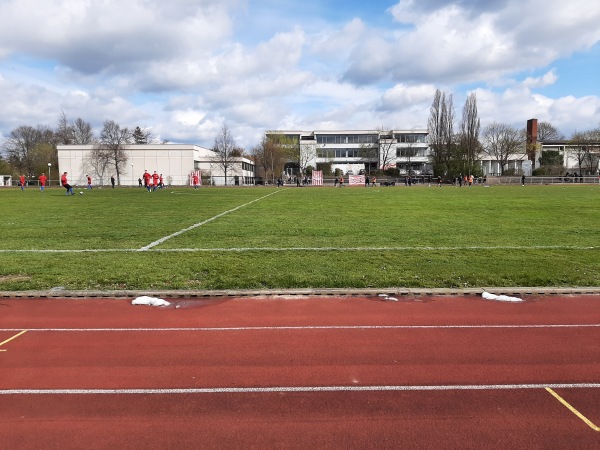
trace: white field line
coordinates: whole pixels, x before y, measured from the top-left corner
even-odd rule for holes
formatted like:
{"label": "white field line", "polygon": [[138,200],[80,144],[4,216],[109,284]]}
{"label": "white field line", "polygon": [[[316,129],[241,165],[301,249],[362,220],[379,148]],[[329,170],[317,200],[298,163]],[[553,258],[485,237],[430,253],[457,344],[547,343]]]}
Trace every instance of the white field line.
{"label": "white field line", "polygon": [[0,390],[0,395],[72,395],[91,394],[96,395],[167,394],[201,394],[224,393],[269,393],[292,392],[337,392],[360,391],[374,392],[381,391],[447,391],[470,390],[508,390],[545,389],[600,388],[600,383],[567,383],[563,384],[517,384],[495,385],[457,385],[405,386],[401,385],[381,386],[328,386],[282,387],[214,388],[140,389],[12,389]]}
{"label": "white field line", "polygon": [[[159,328],[25,328],[29,332],[184,332],[241,331],[282,331],[297,330],[301,331],[306,330],[393,330],[397,329],[408,330],[433,329],[544,329],[567,328],[599,328],[600,324],[540,324],[518,325],[505,324],[507,325],[352,325],[346,326],[342,325],[338,326],[267,326],[245,327],[187,327]],[[12,328],[0,328],[0,332],[9,332],[22,331],[23,328],[16,329]]]}
{"label": "white field line", "polygon": [[[574,250],[582,251],[587,250],[596,250],[600,247],[590,246],[563,246],[559,245],[553,246],[445,246],[441,247],[423,246],[383,247],[267,247],[210,248],[188,248],[158,249],[152,248],[158,241],[142,248],[122,249],[0,249],[0,253],[118,253],[123,253],[145,251],[168,253],[179,252],[197,253],[206,252],[321,252],[348,251],[355,252],[365,251],[369,252],[378,251],[382,252],[391,251],[455,251],[478,250]],[[234,210],[231,210],[161,239],[161,243],[170,238],[202,225]]]}
{"label": "white field line", "polygon": [[164,237],[145,246],[139,249],[139,251],[146,251],[156,246],[161,244],[167,240],[180,235],[215,220],[223,216],[236,211],[242,208],[264,199],[270,196],[278,193],[283,191],[278,190],[234,208],[221,213],[203,221],[195,224],[172,234]]}

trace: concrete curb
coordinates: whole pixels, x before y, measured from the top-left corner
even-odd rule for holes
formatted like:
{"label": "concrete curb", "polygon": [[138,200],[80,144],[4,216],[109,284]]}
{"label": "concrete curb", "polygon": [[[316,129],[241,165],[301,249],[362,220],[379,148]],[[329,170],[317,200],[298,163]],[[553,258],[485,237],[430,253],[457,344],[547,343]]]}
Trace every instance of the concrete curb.
{"label": "concrete curb", "polygon": [[348,289],[344,288],[332,289],[325,288],[244,290],[159,290],[155,291],[149,290],[69,290],[57,289],[34,291],[0,291],[0,298],[133,298],[145,295],[154,297],[169,298],[208,298],[231,297],[321,297],[376,296],[383,294],[391,296],[458,296],[481,295],[484,291],[498,295],[520,296],[535,295],[600,295],[600,287],[572,287],[568,288],[548,287],[483,287],[464,289],[440,288],[374,288]]}

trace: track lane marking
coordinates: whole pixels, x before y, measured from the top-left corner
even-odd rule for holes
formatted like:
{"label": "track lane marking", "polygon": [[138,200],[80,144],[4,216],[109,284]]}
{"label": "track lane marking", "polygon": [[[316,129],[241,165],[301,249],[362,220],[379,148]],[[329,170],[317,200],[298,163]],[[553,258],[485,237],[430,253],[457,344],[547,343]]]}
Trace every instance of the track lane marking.
{"label": "track lane marking", "polygon": [[212,388],[190,388],[120,389],[10,389],[0,390],[0,395],[79,395],[83,394],[106,395],[165,394],[200,394],[223,393],[269,393],[292,392],[338,392],[361,391],[371,392],[384,391],[447,391],[470,390],[515,390],[553,388],[558,389],[581,388],[600,388],[600,383],[567,383],[565,384],[519,384],[497,385],[441,385],[419,386],[404,385],[390,386],[312,386],[300,387],[286,386],[282,387]]}
{"label": "track lane marking", "polygon": [[[4,341],[0,343],[0,347],[27,332],[29,330],[22,330],[17,334]],[[0,349],[0,352],[5,352],[8,350],[4,349]],[[10,330],[13,331],[18,331],[16,330]]]}
{"label": "track lane marking", "polygon": [[565,400],[550,387],[544,388],[552,395],[561,403],[574,414],[595,431],[598,432],[600,431],[600,427],[597,426],[582,414]]}
{"label": "track lane marking", "polygon": [[[199,331],[276,331],[280,330],[284,331],[295,330],[357,330],[364,329],[383,330],[406,329],[410,330],[431,329],[530,329],[579,328],[599,328],[600,324],[549,324],[511,325],[506,325],[351,325],[297,326],[267,326],[245,327],[184,327],[162,328],[28,328],[28,331],[35,332],[158,332]],[[20,329],[0,328],[0,331],[5,332],[18,331]]]}

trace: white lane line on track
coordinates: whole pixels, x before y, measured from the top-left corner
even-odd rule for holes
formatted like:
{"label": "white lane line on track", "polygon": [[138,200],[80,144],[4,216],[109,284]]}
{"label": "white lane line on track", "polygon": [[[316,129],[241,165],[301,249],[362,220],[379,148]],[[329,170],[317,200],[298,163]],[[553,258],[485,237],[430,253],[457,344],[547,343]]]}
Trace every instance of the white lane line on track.
{"label": "white lane line on track", "polygon": [[[243,253],[248,252],[305,252],[366,251],[370,252],[377,251],[385,252],[410,251],[455,251],[478,250],[577,250],[596,250],[600,247],[588,246],[473,246],[455,246],[433,247],[428,246],[416,247],[290,247],[286,248],[272,247],[206,248],[187,248],[157,249],[150,246],[157,245],[156,242],[142,248],[120,249],[0,249],[0,253],[116,253],[125,253],[145,251],[171,253],[181,252],[190,253],[223,252]],[[203,222],[194,225],[164,238],[160,243],[170,238],[202,225],[234,210],[230,210]],[[242,205],[237,208],[240,208],[247,205]]]}
{"label": "white lane line on track", "polygon": [[145,246],[139,249],[139,251],[146,251],[156,246],[161,244],[167,240],[185,233],[198,227],[199,227],[235,211],[271,196],[283,191],[277,190],[266,195],[221,213],[203,221],[164,237]]}
{"label": "white lane line on track", "polygon": [[[376,325],[322,326],[266,326],[244,327],[182,327],[160,328],[31,328],[27,328],[27,332],[156,332],[205,331],[245,331],[310,330],[354,330],[365,329],[384,330],[403,329],[408,330],[431,329],[542,329],[565,328],[595,328],[600,327],[600,324],[533,324],[531,325]],[[0,332],[22,331],[23,328],[18,329],[8,328],[0,328]]]}
{"label": "white lane line on track", "polygon": [[421,386],[323,386],[289,387],[206,388],[150,389],[12,389],[0,390],[0,395],[69,395],[92,394],[96,395],[157,394],[199,394],[222,393],[268,393],[291,392],[332,392],[365,391],[369,392],[382,391],[447,391],[470,390],[508,390],[545,389],[600,388],[600,383],[567,383],[563,384],[517,384],[495,385],[443,385]]}

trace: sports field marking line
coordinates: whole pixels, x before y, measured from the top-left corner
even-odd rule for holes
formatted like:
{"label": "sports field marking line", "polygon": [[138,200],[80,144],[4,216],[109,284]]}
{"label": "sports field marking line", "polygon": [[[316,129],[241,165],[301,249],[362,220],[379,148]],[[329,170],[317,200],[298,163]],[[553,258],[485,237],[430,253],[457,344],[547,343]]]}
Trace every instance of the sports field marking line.
{"label": "sports field marking line", "polygon": [[[393,252],[400,251],[455,251],[478,250],[576,250],[580,251],[589,250],[596,250],[600,247],[590,246],[564,246],[560,245],[554,246],[450,246],[434,247],[430,246],[412,247],[408,246],[402,247],[289,247],[285,248],[275,247],[250,247],[228,248],[187,248],[157,249],[150,247],[157,244],[153,243],[143,248],[119,249],[0,249],[0,253],[123,253],[147,251],[170,253],[175,252],[186,252],[190,253],[201,252],[236,252],[240,253],[247,252],[297,252],[301,251],[308,252],[366,251],[370,252],[379,251],[389,251]],[[230,210],[200,223],[194,225],[165,238],[161,242],[202,225],[234,210]]]}
{"label": "sports field marking line", "polygon": [[550,387],[544,388],[557,399],[561,403],[566,407],[574,414],[584,422],[591,428],[598,433],[600,431],[600,427],[597,426],[588,419],[559,395]]}
{"label": "sports field marking line", "polygon": [[[377,330],[400,329],[416,330],[421,329],[515,329],[578,328],[587,328],[600,327],[600,324],[540,324],[536,325],[384,325],[314,326],[267,326],[245,327],[184,327],[162,328],[27,328],[31,332],[167,332],[190,331],[263,331],[292,330],[348,330],[371,329]],[[2,332],[18,331],[18,329],[0,329]]]}
{"label": "sports field marking line", "polygon": [[448,391],[471,390],[510,390],[543,389],[549,387],[557,389],[580,388],[600,388],[600,383],[570,383],[568,384],[520,384],[498,385],[441,385],[419,386],[341,386],[273,387],[207,388],[124,389],[10,389],[0,390],[0,395],[26,395],[53,394],[64,395],[97,394],[105,395],[118,394],[200,394],[223,393],[269,393],[292,392],[339,392],[362,391],[370,392],[385,391]]}
{"label": "sports field marking line", "polygon": [[242,208],[264,199],[280,192],[283,190],[278,190],[261,197],[253,200],[242,205],[240,205],[232,209],[228,210],[210,218],[174,233],[170,235],[166,236],[143,247],[138,250],[140,251],[146,251],[156,246],[161,244],[165,241],[199,227],[226,215],[236,211]]}
{"label": "sports field marking line", "polygon": [[[27,332],[29,330],[21,330],[19,333],[0,343],[0,347],[9,342],[13,340]],[[8,350],[4,349],[0,349],[0,352],[5,352]],[[18,331],[16,330],[10,330],[13,331]]]}

